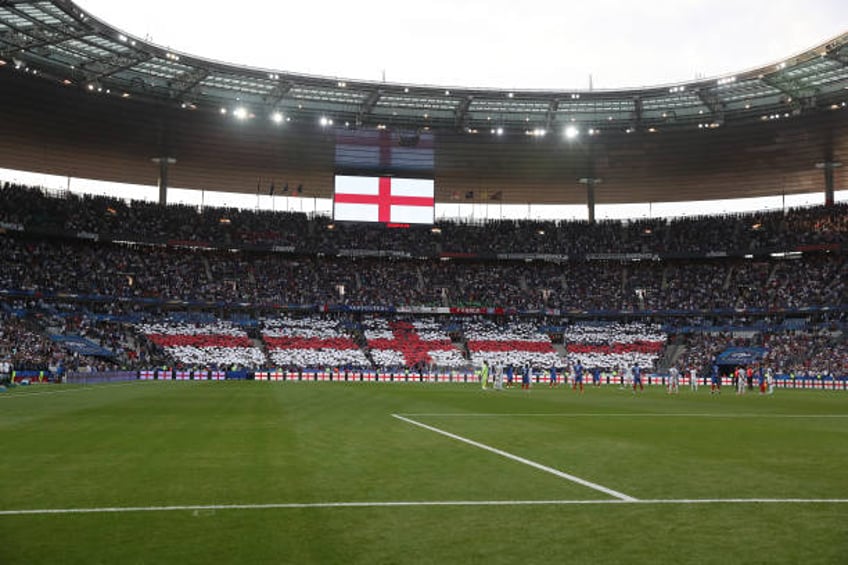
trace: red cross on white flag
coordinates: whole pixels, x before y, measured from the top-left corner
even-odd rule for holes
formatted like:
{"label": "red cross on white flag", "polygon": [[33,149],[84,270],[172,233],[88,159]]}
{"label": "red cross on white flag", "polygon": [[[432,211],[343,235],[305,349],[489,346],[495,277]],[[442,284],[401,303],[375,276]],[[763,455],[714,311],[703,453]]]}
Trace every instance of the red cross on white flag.
{"label": "red cross on white flag", "polygon": [[432,224],[434,219],[434,181],[430,179],[416,179],[385,177],[363,177],[338,175],[335,179],[334,215],[335,221],[347,221],[415,224]]}

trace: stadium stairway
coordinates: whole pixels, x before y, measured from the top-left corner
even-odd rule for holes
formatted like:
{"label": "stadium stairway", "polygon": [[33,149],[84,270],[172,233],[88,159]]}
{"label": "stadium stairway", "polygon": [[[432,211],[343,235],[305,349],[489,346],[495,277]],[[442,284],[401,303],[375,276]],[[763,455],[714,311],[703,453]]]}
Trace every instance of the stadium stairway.
{"label": "stadium stairway", "polygon": [[211,266],[207,258],[201,255],[201,261],[203,266],[207,281],[210,282],[214,282],[214,277],[211,268]]}
{"label": "stadium stairway", "polygon": [[657,370],[661,372],[665,371],[673,365],[677,364],[682,355],[686,352],[687,348],[685,345],[668,343],[662,355],[657,362]]}
{"label": "stadium stairway", "polygon": [[552,343],[553,348],[557,355],[562,359],[568,359],[568,355],[565,344],[557,343]]}

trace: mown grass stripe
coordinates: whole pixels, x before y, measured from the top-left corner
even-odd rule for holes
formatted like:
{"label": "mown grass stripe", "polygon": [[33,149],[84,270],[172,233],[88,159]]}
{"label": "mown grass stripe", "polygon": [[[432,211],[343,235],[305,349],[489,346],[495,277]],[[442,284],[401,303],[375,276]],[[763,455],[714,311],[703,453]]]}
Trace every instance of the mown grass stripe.
{"label": "mown grass stripe", "polygon": [[570,481],[625,501],[635,501],[635,498],[604,486],[581,478],[516,455],[438,428],[393,413],[394,418],[467,444],[532,467]]}

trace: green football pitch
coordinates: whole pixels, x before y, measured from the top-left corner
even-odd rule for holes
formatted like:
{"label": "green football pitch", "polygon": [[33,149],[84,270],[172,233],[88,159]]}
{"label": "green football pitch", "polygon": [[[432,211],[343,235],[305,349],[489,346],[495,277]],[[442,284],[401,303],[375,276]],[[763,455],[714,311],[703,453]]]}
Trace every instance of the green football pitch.
{"label": "green football pitch", "polygon": [[637,395],[611,386],[578,394],[570,389],[483,391],[477,385],[342,383],[142,382],[74,388],[57,385],[19,388],[0,395],[0,564],[195,563],[718,563],[848,563],[848,393],[779,390],[774,396],[724,394],[712,397],[707,388],[670,397],[658,386]]}

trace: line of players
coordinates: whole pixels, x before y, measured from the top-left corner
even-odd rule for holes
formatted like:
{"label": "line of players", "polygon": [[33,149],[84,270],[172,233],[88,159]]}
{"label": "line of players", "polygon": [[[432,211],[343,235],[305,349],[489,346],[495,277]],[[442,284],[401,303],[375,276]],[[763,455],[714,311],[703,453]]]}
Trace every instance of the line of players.
{"label": "line of players", "polygon": [[[501,391],[505,387],[510,388],[520,377],[522,389],[529,389],[534,371],[529,363],[517,368],[510,363],[506,366],[496,365],[492,367],[484,360],[480,373],[480,381],[483,389],[487,389],[491,378],[493,388]],[[578,361],[571,366],[570,373],[553,365],[548,369],[549,375],[548,384],[551,389],[559,384],[561,374],[563,384],[567,385],[570,379],[573,389],[582,393],[584,389],[584,382],[587,372],[591,377],[591,381],[594,386],[600,386],[602,377],[606,374],[598,366],[588,370]],[[621,368],[622,384],[632,385],[634,392],[638,389],[644,390],[642,379],[642,371],[637,362],[631,367]],[[616,370],[612,372],[614,379],[618,380],[619,371]]]}
{"label": "line of players", "polygon": [[[488,388],[490,379],[495,390],[503,390],[505,380],[507,389],[512,387],[517,377],[521,378],[521,389],[528,390],[532,379],[533,369],[528,363],[517,369],[510,363],[505,367],[497,364],[493,368],[484,360],[480,373],[480,382],[484,390]],[[747,371],[740,366],[733,373],[733,381],[737,394],[744,394],[746,388],[753,388],[753,379],[757,379],[760,394],[774,394],[774,376],[772,368],[757,365],[756,369],[748,366]],[[641,368],[637,362],[631,367],[622,367],[620,371],[614,370],[612,374],[614,382],[619,380],[618,375],[621,374],[620,389],[632,389],[634,393],[644,390]],[[590,373],[592,386],[600,386],[604,372],[596,366],[587,371],[578,359],[571,367],[570,373],[572,389],[584,393],[584,375]],[[669,369],[669,374],[666,384],[668,394],[679,394],[681,373],[675,365]],[[722,383],[719,365],[713,365],[711,369],[710,384],[711,394],[720,394]],[[688,370],[690,390],[696,393],[699,388],[699,381],[697,369],[693,367]],[[549,388],[557,387],[559,381],[558,368],[552,365],[549,369]],[[560,369],[564,385],[569,383],[569,372]]]}

